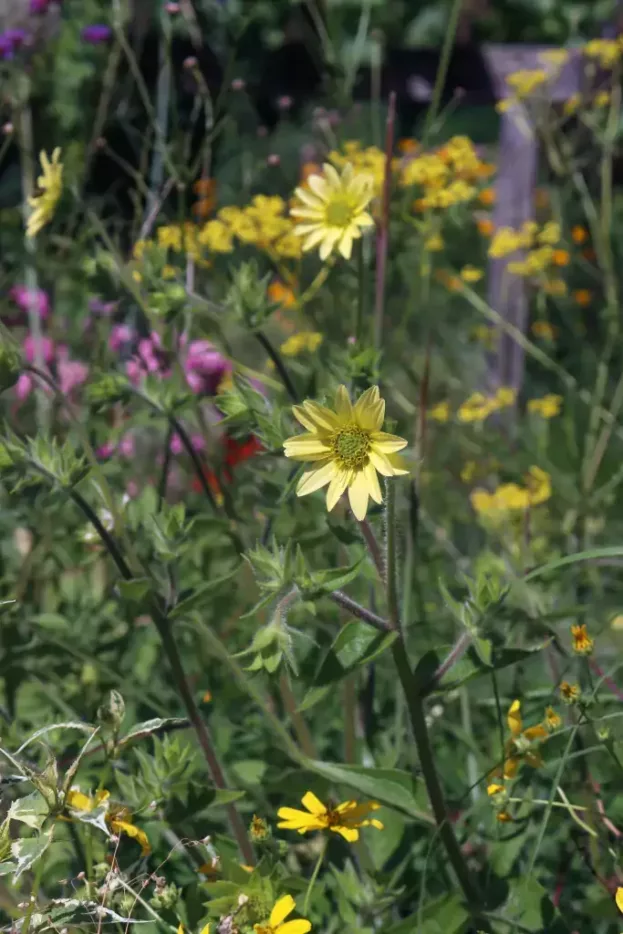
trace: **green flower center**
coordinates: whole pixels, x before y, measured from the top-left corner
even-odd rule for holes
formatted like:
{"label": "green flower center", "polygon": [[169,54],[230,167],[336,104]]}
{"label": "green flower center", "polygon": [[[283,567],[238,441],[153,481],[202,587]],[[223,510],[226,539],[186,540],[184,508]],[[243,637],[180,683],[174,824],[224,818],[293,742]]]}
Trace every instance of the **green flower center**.
{"label": "green flower center", "polygon": [[348,427],[338,432],[332,442],[332,448],[335,456],[339,462],[341,467],[348,469],[360,469],[367,463],[370,446],[370,440],[369,433],[358,427]]}
{"label": "green flower center", "polygon": [[355,214],[350,199],[342,195],[336,197],[326,205],[326,223],[330,226],[342,228],[347,228],[351,223]]}

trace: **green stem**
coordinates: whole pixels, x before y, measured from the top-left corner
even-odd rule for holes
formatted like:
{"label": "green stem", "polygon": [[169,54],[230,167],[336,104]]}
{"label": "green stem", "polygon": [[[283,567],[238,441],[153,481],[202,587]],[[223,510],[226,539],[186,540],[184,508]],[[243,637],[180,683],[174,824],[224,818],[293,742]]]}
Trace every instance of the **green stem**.
{"label": "green stem", "polygon": [[280,355],[263,332],[256,330],[255,336],[273,363],[277,372],[279,375],[287,392],[291,399],[295,403],[299,401],[299,395]]}
{"label": "green stem", "polygon": [[442,48],[431,101],[427,114],[424,129],[422,135],[422,146],[425,147],[428,142],[428,138],[439,110],[442,96],[450,61],[463,0],[454,0],[447,27]]}
{"label": "green stem", "polygon": [[322,864],[327,847],[328,839],[325,838],[321,847],[306,893],[304,901],[302,915],[306,916],[308,909],[309,901]]}
{"label": "green stem", "polygon": [[385,514],[386,530],[386,545],[385,564],[388,613],[390,624],[393,630],[400,631],[400,614],[398,602],[397,583],[397,543],[396,539],[397,535],[395,508],[395,485],[389,479],[386,483],[386,507]]}
{"label": "green stem", "polygon": [[279,679],[279,688],[285,711],[289,717],[300,747],[306,756],[312,759],[318,758],[313,738],[308,726],[299,710],[292,688],[290,680],[286,670],[282,670]]}

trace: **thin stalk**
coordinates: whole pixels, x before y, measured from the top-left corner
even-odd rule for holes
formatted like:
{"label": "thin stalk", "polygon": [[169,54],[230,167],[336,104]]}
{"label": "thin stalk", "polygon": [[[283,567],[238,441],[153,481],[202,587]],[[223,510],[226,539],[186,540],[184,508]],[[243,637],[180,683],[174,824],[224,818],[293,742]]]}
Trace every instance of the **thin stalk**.
{"label": "thin stalk", "polygon": [[348,611],[354,616],[367,623],[382,632],[391,632],[392,628],[389,622],[361,605],[341,591],[334,591],[330,596],[333,601]]}
{"label": "thin stalk", "polygon": [[385,570],[382,553],[372,529],[367,519],[358,522],[358,523],[364,539],[381,580],[385,581]]}
{"label": "thin stalk", "polygon": [[263,332],[256,330],[255,336],[273,363],[292,401],[296,403],[299,399],[299,395],[287,369],[280,355]]}
{"label": "thin stalk", "polygon": [[385,297],[386,271],[389,240],[389,226],[392,172],[392,157],[393,153],[396,112],[396,92],[390,92],[386,125],[385,150],[385,169],[383,182],[381,216],[377,237],[376,288],[375,297],[374,334],[374,346],[379,350],[382,340]]}
{"label": "thin stalk", "polygon": [[443,678],[462,657],[470,646],[472,638],[471,634],[465,631],[459,637],[445,659],[438,667],[435,671],[429,687],[426,689],[426,693],[433,691],[440,683]]}
{"label": "thin stalk", "polygon": [[279,688],[284,707],[289,717],[299,745],[305,755],[312,759],[318,758],[316,749],[312,735],[306,722],[299,710],[292,688],[289,676],[285,670],[282,670],[279,679]]}
{"label": "thin stalk", "polygon": [[[186,710],[187,717],[195,732],[214,784],[220,790],[226,790],[227,784],[212,739],[208,726],[203,720],[196,705],[168,619],[154,599],[149,609],[161,639],[164,651],[170,666],[176,688]],[[105,528],[95,512],[77,490],[66,491],[93,525],[110,554],[123,578],[127,580],[132,580],[132,573],[111,534]],[[250,865],[254,865],[255,857],[245,826],[234,804],[230,803],[226,807],[228,818],[242,857]]]}
{"label": "thin stalk", "polygon": [[449,66],[463,0],[454,0],[445,34],[430,105],[428,109],[422,136],[422,145],[426,146],[433,125],[439,111]]}
{"label": "thin stalk", "polygon": [[326,836],[322,842],[320,851],[311,877],[309,882],[304,901],[302,914],[306,915],[308,911],[309,901],[321,867],[327,847],[328,839]]}
{"label": "thin stalk", "polygon": [[161,508],[166,498],[167,488],[172,457],[171,454],[171,445],[174,432],[172,426],[169,426],[166,436],[164,449],[162,470],[158,488],[159,507]]}
{"label": "thin stalk", "polygon": [[385,513],[386,529],[386,547],[385,562],[386,578],[385,582],[386,586],[389,622],[393,630],[400,631],[400,613],[398,601],[397,582],[397,536],[395,506],[395,486],[389,479],[386,483],[386,509]]}
{"label": "thin stalk", "polygon": [[348,764],[355,764],[356,760],[356,743],[357,739],[356,724],[357,678],[354,672],[346,677],[343,682],[344,746],[344,761]]}

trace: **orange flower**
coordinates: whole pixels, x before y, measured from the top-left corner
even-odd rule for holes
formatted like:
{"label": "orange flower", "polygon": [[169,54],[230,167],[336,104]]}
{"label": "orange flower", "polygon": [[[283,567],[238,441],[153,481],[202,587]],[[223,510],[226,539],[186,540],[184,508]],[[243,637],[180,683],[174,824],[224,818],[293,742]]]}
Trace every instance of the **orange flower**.
{"label": "orange flower", "polygon": [[267,294],[272,303],[278,304],[283,308],[294,307],[297,302],[296,295],[292,289],[277,279],[268,287]]}
{"label": "orange flower", "polygon": [[301,182],[304,184],[311,175],[316,175],[321,174],[322,168],[319,163],[311,162],[305,162],[301,167]]}
{"label": "orange flower", "polygon": [[580,290],[575,290],[572,294],[574,301],[581,306],[585,307],[590,304],[592,298],[592,294],[590,290],[586,289],[578,289]]}
{"label": "orange flower", "polygon": [[580,245],[584,243],[588,238],[588,232],[584,227],[579,225],[575,225],[571,231],[571,237],[574,243]]}
{"label": "orange flower", "polygon": [[479,218],[476,223],[478,231],[484,236],[488,237],[492,235],[494,231],[494,226],[493,221],[489,218]]}
{"label": "orange flower", "polygon": [[193,189],[198,199],[193,205],[193,211],[196,216],[204,219],[212,214],[216,205],[216,180],[211,178],[201,178],[193,185]]}
{"label": "orange flower", "polygon": [[397,147],[399,152],[403,155],[409,155],[414,153],[418,151],[419,147],[419,143],[414,139],[410,138],[403,138],[398,141]]}
{"label": "orange flower", "polygon": [[564,266],[568,265],[570,258],[568,251],[562,249],[558,249],[553,252],[552,256],[552,260],[555,265],[560,266]]}
{"label": "orange flower", "polygon": [[573,650],[576,654],[583,655],[588,655],[592,653],[594,644],[587,632],[586,624],[571,625],[572,645]]}
{"label": "orange flower", "polygon": [[495,188],[489,187],[482,190],[478,196],[479,201],[484,205],[489,206],[494,204],[496,200],[496,193]]}

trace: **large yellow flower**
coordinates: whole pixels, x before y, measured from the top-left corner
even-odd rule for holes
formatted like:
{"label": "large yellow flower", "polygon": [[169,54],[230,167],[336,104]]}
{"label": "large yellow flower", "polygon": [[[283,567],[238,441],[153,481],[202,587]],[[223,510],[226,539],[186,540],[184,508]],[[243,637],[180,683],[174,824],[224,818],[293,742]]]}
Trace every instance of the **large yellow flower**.
{"label": "large yellow flower", "polygon": [[380,808],[380,803],[373,801],[358,803],[352,800],[346,801],[333,808],[326,807],[311,791],[306,793],[302,799],[302,804],[307,810],[303,811],[288,807],[279,808],[278,815],[282,820],[277,826],[284,829],[295,830],[300,834],[318,830],[330,830],[339,834],[349,842],[356,842],[359,838],[358,828],[371,825],[377,829],[383,829],[383,824],[377,819],[368,817],[369,813]]}
{"label": "large yellow flower", "polygon": [[146,834],[132,822],[130,813],[127,808],[110,801],[110,793],[106,790],[99,790],[94,797],[85,794],[76,789],[71,789],[67,794],[65,804],[69,811],[90,812],[101,806],[105,806],[105,821],[112,833],[119,834],[125,834],[134,839],[140,844],[143,856],[148,855],[152,849]]}
{"label": "large yellow flower", "polygon": [[33,237],[51,220],[62,192],[62,180],[63,166],[60,162],[60,147],[53,151],[51,163],[45,151],[40,152],[40,159],[43,174],[38,178],[37,182],[39,193],[29,198],[28,202],[32,209],[27,222],[27,236]]}
{"label": "large yellow flower", "polygon": [[377,503],[383,503],[377,472],[388,477],[407,474],[403,460],[396,454],[407,445],[407,440],[381,431],[385,413],[385,402],[380,397],[378,386],[371,387],[352,405],[345,386],[340,386],[336,392],[335,411],[309,400],[293,408],[293,414],[308,433],[287,439],[284,444],[285,456],[298,460],[315,462],[314,468],[304,473],[297,487],[297,496],[305,496],[329,484],[326,499],[327,508],[330,512],[347,489],[352,510],[356,518],[361,521],[366,517],[369,496]]}
{"label": "large yellow flower", "polygon": [[285,918],[287,918],[295,908],[295,902],[291,895],[285,895],[277,901],[272,910],[269,919],[267,923],[254,925],[255,934],[307,934],[311,929],[311,923],[305,919],[296,919],[285,922]]}
{"label": "large yellow flower", "polygon": [[333,165],[326,163],[323,168],[323,175],[311,175],[307,180],[306,187],[296,188],[295,195],[302,204],[294,206],[291,210],[292,217],[300,218],[303,222],[295,227],[295,233],[304,238],[303,249],[309,250],[319,246],[320,259],[325,260],[336,247],[346,260],[351,256],[353,240],[361,237],[361,229],[375,225],[372,217],[366,210],[373,196],[374,190],[373,178],[364,172],[356,175],[350,162],[344,166],[340,175]]}

